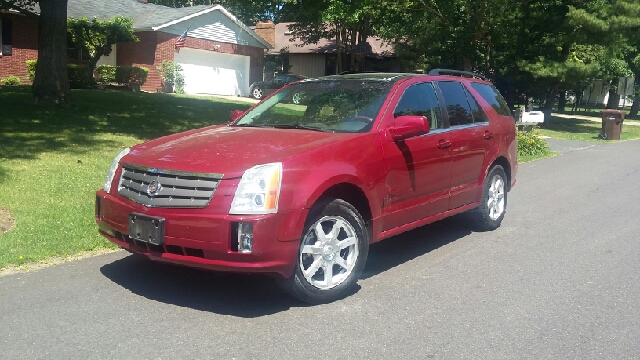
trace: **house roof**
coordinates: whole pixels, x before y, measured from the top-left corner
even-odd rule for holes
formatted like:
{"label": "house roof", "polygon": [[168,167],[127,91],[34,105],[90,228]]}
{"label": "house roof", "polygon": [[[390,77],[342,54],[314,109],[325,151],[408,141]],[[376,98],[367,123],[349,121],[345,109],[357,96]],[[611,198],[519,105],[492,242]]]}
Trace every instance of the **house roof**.
{"label": "house roof", "polygon": [[[220,5],[205,5],[175,8],[145,2],[137,0],[99,0],[95,1],[81,0],[68,0],[67,11],[68,18],[80,18],[84,17],[91,18],[95,17],[102,20],[120,16],[130,17],[134,19],[133,29],[138,31],[145,30],[151,30],[156,31],[168,26],[202,15],[218,10],[268,49],[272,47],[268,43],[240,21],[226,9]],[[41,12],[37,4],[34,10],[30,10],[38,14]]]}
{"label": "house roof", "polygon": [[[281,23],[275,24],[275,47],[269,52],[278,53],[282,52],[295,53],[336,53],[336,44],[334,39],[328,39],[324,38],[319,40],[318,44],[304,44],[302,40],[294,38],[289,28],[292,22]],[[390,56],[394,55],[393,48],[378,37],[372,36],[367,39],[367,43],[371,46],[371,52],[366,53],[380,56]]]}

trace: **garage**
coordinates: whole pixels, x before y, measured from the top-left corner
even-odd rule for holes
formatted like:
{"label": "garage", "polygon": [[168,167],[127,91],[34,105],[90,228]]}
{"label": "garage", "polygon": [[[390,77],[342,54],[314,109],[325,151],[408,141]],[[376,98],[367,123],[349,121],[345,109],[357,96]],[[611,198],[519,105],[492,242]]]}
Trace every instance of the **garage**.
{"label": "garage", "polygon": [[185,80],[185,93],[194,94],[236,95],[244,96],[248,96],[249,90],[250,56],[245,56],[191,48],[183,48],[179,53],[175,53],[174,57],[174,61],[182,66]]}

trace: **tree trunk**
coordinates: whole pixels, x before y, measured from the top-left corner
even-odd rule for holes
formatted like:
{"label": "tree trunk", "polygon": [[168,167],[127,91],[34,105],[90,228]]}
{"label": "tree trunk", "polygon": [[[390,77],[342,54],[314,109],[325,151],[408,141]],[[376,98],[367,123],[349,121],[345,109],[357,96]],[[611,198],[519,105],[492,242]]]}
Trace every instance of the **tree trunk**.
{"label": "tree trunk", "polygon": [[617,109],[619,104],[620,98],[620,97],[615,90],[609,90],[609,95],[608,100],[606,106],[606,108],[611,109]]}
{"label": "tree trunk", "polygon": [[558,80],[554,80],[547,95],[547,98],[544,107],[545,112],[550,112],[553,108],[554,102],[555,104],[555,99],[559,89],[560,81]]}
{"label": "tree trunk", "polygon": [[558,113],[563,113],[565,112],[566,102],[566,91],[561,91],[560,93],[559,91],[558,107],[557,109]]}
{"label": "tree trunk", "polygon": [[95,55],[90,57],[87,67],[87,84],[95,84],[94,77],[94,72],[97,66],[99,59],[103,56],[103,52],[99,52]]}
{"label": "tree trunk", "polygon": [[67,70],[67,0],[41,0],[40,5],[41,13],[38,22],[38,58],[35,77],[32,88],[32,92],[36,103],[42,104],[66,102],[70,93]]}
{"label": "tree trunk", "polygon": [[350,31],[351,35],[351,40],[350,44],[351,48],[350,67],[350,71],[356,71],[356,57],[357,55],[356,50],[357,40],[356,33],[355,29]]}
{"label": "tree trunk", "polygon": [[342,31],[340,30],[336,32],[336,74],[340,74],[343,70],[343,50],[341,35],[342,37]]}
{"label": "tree trunk", "polygon": [[638,111],[640,107],[640,97],[638,96],[634,96],[634,100],[630,110],[629,116],[630,118],[634,118],[637,117]]}

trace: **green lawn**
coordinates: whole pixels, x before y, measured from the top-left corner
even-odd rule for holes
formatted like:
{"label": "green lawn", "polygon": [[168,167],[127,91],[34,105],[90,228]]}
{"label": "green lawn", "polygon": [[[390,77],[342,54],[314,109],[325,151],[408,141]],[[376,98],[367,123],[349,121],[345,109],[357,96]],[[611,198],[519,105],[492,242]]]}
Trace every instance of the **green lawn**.
{"label": "green lawn", "polygon": [[30,88],[26,86],[10,87],[2,86],[0,90],[0,102],[2,109],[0,120],[0,207],[8,210],[16,220],[16,228],[0,236],[0,268],[44,259],[53,256],[64,256],[111,247],[110,243],[98,236],[93,214],[95,191],[102,186],[106,172],[114,156],[124,147],[171,133],[228,121],[230,110],[249,108],[250,103],[209,97],[83,90],[73,90],[71,104],[51,107],[36,107],[31,103]]}
{"label": "green lawn", "polygon": [[[601,131],[601,123],[575,118],[562,118],[551,115],[550,119],[540,126],[539,135],[546,136],[558,139],[603,142],[598,139],[598,135]],[[640,139],[640,126],[624,125],[621,134],[621,140]],[[625,124],[630,123],[625,119]]]}

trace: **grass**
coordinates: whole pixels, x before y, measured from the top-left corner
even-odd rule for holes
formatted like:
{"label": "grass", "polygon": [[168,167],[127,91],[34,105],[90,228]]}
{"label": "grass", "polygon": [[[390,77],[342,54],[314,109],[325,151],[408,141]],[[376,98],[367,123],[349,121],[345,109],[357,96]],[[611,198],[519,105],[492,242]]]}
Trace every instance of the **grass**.
{"label": "grass", "polygon": [[[563,118],[552,115],[549,121],[541,124],[539,132],[540,135],[558,139],[569,140],[603,142],[598,139],[598,135],[601,131],[601,123],[577,118]],[[621,140],[640,139],[640,126],[624,125],[621,134]]]}
{"label": "grass", "polygon": [[86,251],[93,251],[112,247],[109,242],[98,235],[93,215],[95,191],[102,186],[106,172],[113,158],[122,148],[154,138],[172,133],[228,121],[230,110],[246,109],[251,105],[245,102],[208,97],[199,97],[175,95],[77,90],[72,92],[73,103],[51,107],[37,107],[32,104],[29,86],[0,87],[0,101],[3,113],[0,123],[0,207],[7,209],[16,220],[16,228],[0,236],[0,268],[38,261],[54,256],[67,256]]}
{"label": "grass", "polygon": [[520,164],[546,158],[553,157],[557,155],[557,153],[550,151],[547,152],[543,154],[531,155],[518,155],[518,163]]}

